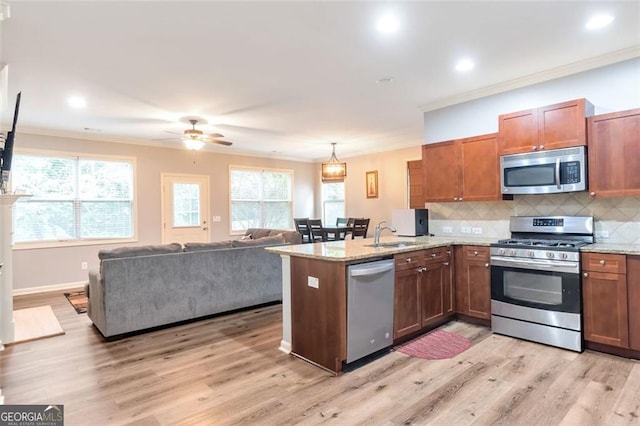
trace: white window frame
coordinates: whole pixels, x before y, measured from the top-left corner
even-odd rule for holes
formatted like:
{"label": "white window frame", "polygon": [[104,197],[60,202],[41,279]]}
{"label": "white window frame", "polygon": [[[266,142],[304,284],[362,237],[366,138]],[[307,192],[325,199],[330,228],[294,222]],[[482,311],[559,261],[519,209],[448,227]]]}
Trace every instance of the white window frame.
{"label": "white window frame", "polygon": [[[115,161],[128,162],[132,164],[132,220],[133,234],[131,237],[119,238],[90,238],[82,239],[78,238],[65,240],[52,240],[40,241],[18,242],[13,243],[12,250],[23,250],[44,248],[67,247],[97,245],[138,242],[138,236],[137,181],[137,157],[106,155],[108,154],[90,154],[78,152],[73,152],[33,149],[23,149],[14,150],[14,155],[31,155],[44,157],[72,158],[99,161]],[[20,188],[14,188],[10,177],[9,186],[14,192]]]}
{"label": "white window frame", "polygon": [[346,186],[344,182],[334,182],[343,184],[343,200],[325,200],[325,189],[324,185],[330,184],[332,183],[322,183],[321,192],[322,219],[323,223],[329,226],[334,226],[336,223],[328,223],[326,216],[326,203],[336,203],[341,201],[344,207],[343,213],[343,217],[346,217],[346,200],[345,202],[346,194]]}
{"label": "white window frame", "polygon": [[290,221],[292,228],[293,226],[294,198],[295,189],[294,182],[294,170],[290,169],[245,166],[233,165],[229,165],[228,172],[228,197],[229,219],[229,236],[240,235],[244,235],[245,230],[233,230],[233,218],[232,213],[233,209],[232,206],[233,202],[232,195],[232,187],[231,176],[232,170],[243,170],[257,172],[281,172],[290,174],[291,178],[291,196],[290,207],[291,205],[290,214],[291,214]]}

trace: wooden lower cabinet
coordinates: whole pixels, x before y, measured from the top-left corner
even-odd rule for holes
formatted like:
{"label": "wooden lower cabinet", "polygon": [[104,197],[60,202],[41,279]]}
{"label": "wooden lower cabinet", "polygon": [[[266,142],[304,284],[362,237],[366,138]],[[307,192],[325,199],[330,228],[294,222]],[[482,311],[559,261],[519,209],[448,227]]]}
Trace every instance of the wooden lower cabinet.
{"label": "wooden lower cabinet", "polygon": [[[618,255],[591,253],[582,253],[583,275],[582,279],[584,320],[584,338],[588,341],[621,348],[629,348],[629,326],[627,280],[625,255]],[[614,271],[621,273],[611,272],[611,264],[616,265]]]}
{"label": "wooden lower cabinet", "polygon": [[430,264],[426,266],[421,278],[422,296],[422,326],[425,327],[439,322],[447,315],[448,303],[447,291],[450,287],[450,281],[447,277],[449,276],[449,268],[445,267],[442,261],[438,263]]}
{"label": "wooden lower cabinet", "polygon": [[396,271],[394,293],[394,339],[396,339],[415,332],[422,328],[421,289],[421,273],[415,268],[412,269]]}
{"label": "wooden lower cabinet", "polygon": [[455,274],[456,306],[457,312],[468,316],[486,320],[491,320],[491,310],[490,301],[491,295],[490,282],[489,247],[483,246],[457,246],[455,249],[455,259],[456,269]]}
{"label": "wooden lower cabinet", "polygon": [[453,289],[453,276],[451,246],[400,254],[395,256],[396,268],[395,290],[394,297],[394,339],[409,335],[429,326],[443,322],[447,317],[455,313],[455,295]]}
{"label": "wooden lower cabinet", "polygon": [[629,345],[632,350],[640,351],[640,256],[627,256],[627,279],[628,301],[629,336]]}

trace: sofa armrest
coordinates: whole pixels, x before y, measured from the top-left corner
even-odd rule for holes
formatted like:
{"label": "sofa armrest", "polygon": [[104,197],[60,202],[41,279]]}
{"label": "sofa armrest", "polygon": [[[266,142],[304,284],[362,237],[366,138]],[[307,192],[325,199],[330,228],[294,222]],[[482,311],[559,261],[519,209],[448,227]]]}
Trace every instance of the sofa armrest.
{"label": "sofa armrest", "polygon": [[85,291],[88,299],[87,302],[87,315],[100,330],[104,330],[106,320],[105,317],[105,305],[103,284],[101,274],[95,270],[91,270],[89,273],[89,281],[87,285],[88,288]]}

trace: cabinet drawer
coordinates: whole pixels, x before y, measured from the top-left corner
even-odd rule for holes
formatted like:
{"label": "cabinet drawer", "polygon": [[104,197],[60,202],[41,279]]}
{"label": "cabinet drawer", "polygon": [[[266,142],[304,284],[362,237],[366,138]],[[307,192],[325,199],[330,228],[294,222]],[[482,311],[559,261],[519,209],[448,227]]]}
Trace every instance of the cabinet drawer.
{"label": "cabinet drawer", "polygon": [[463,260],[468,261],[489,261],[490,255],[490,248],[485,246],[463,246],[462,251],[463,249]]}
{"label": "cabinet drawer", "polygon": [[424,266],[424,251],[416,251],[412,252],[402,253],[394,255],[395,265],[395,271],[401,271],[416,268],[420,266]]}
{"label": "cabinet drawer", "polygon": [[448,260],[451,253],[451,247],[440,247],[438,248],[430,249],[425,251],[425,263],[431,263],[440,262]]}
{"label": "cabinet drawer", "polygon": [[626,274],[626,256],[618,254],[588,253],[582,253],[582,269],[585,271],[589,271],[622,274]]}

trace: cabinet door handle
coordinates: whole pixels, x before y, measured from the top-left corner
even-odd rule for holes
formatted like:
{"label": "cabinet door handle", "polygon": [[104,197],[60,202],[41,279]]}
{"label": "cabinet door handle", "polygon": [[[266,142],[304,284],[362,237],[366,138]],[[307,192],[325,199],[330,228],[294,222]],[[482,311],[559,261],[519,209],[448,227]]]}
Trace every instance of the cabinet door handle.
{"label": "cabinet door handle", "polygon": [[485,267],[489,268],[488,267],[490,266],[489,263],[485,263]]}
{"label": "cabinet door handle", "polygon": [[533,145],[535,146],[532,146],[532,150],[535,151],[537,150],[537,146]]}
{"label": "cabinet door handle", "polygon": [[600,265],[605,265],[605,260],[603,259],[599,261]]}
{"label": "cabinet door handle", "polygon": [[430,255],[434,258],[437,257],[437,253],[433,253]]}
{"label": "cabinet door handle", "polygon": [[588,194],[592,197],[595,197],[596,193],[594,192],[590,192],[590,194]]}
{"label": "cabinet door handle", "polygon": [[583,275],[583,277],[587,278],[589,275],[587,272],[584,272]]}
{"label": "cabinet door handle", "polygon": [[449,266],[449,262],[444,262],[443,265],[445,266]]}
{"label": "cabinet door handle", "polygon": [[541,150],[545,149],[544,148],[544,145],[540,145],[539,148]]}
{"label": "cabinet door handle", "polygon": [[460,196],[459,201],[463,201],[463,198],[461,197]]}
{"label": "cabinet door handle", "polygon": [[408,258],[407,257],[406,262],[412,262],[412,258]]}
{"label": "cabinet door handle", "polygon": [[473,251],[474,256],[478,256],[478,251]]}
{"label": "cabinet door handle", "polygon": [[453,200],[456,201],[459,199],[456,197],[454,197]]}

